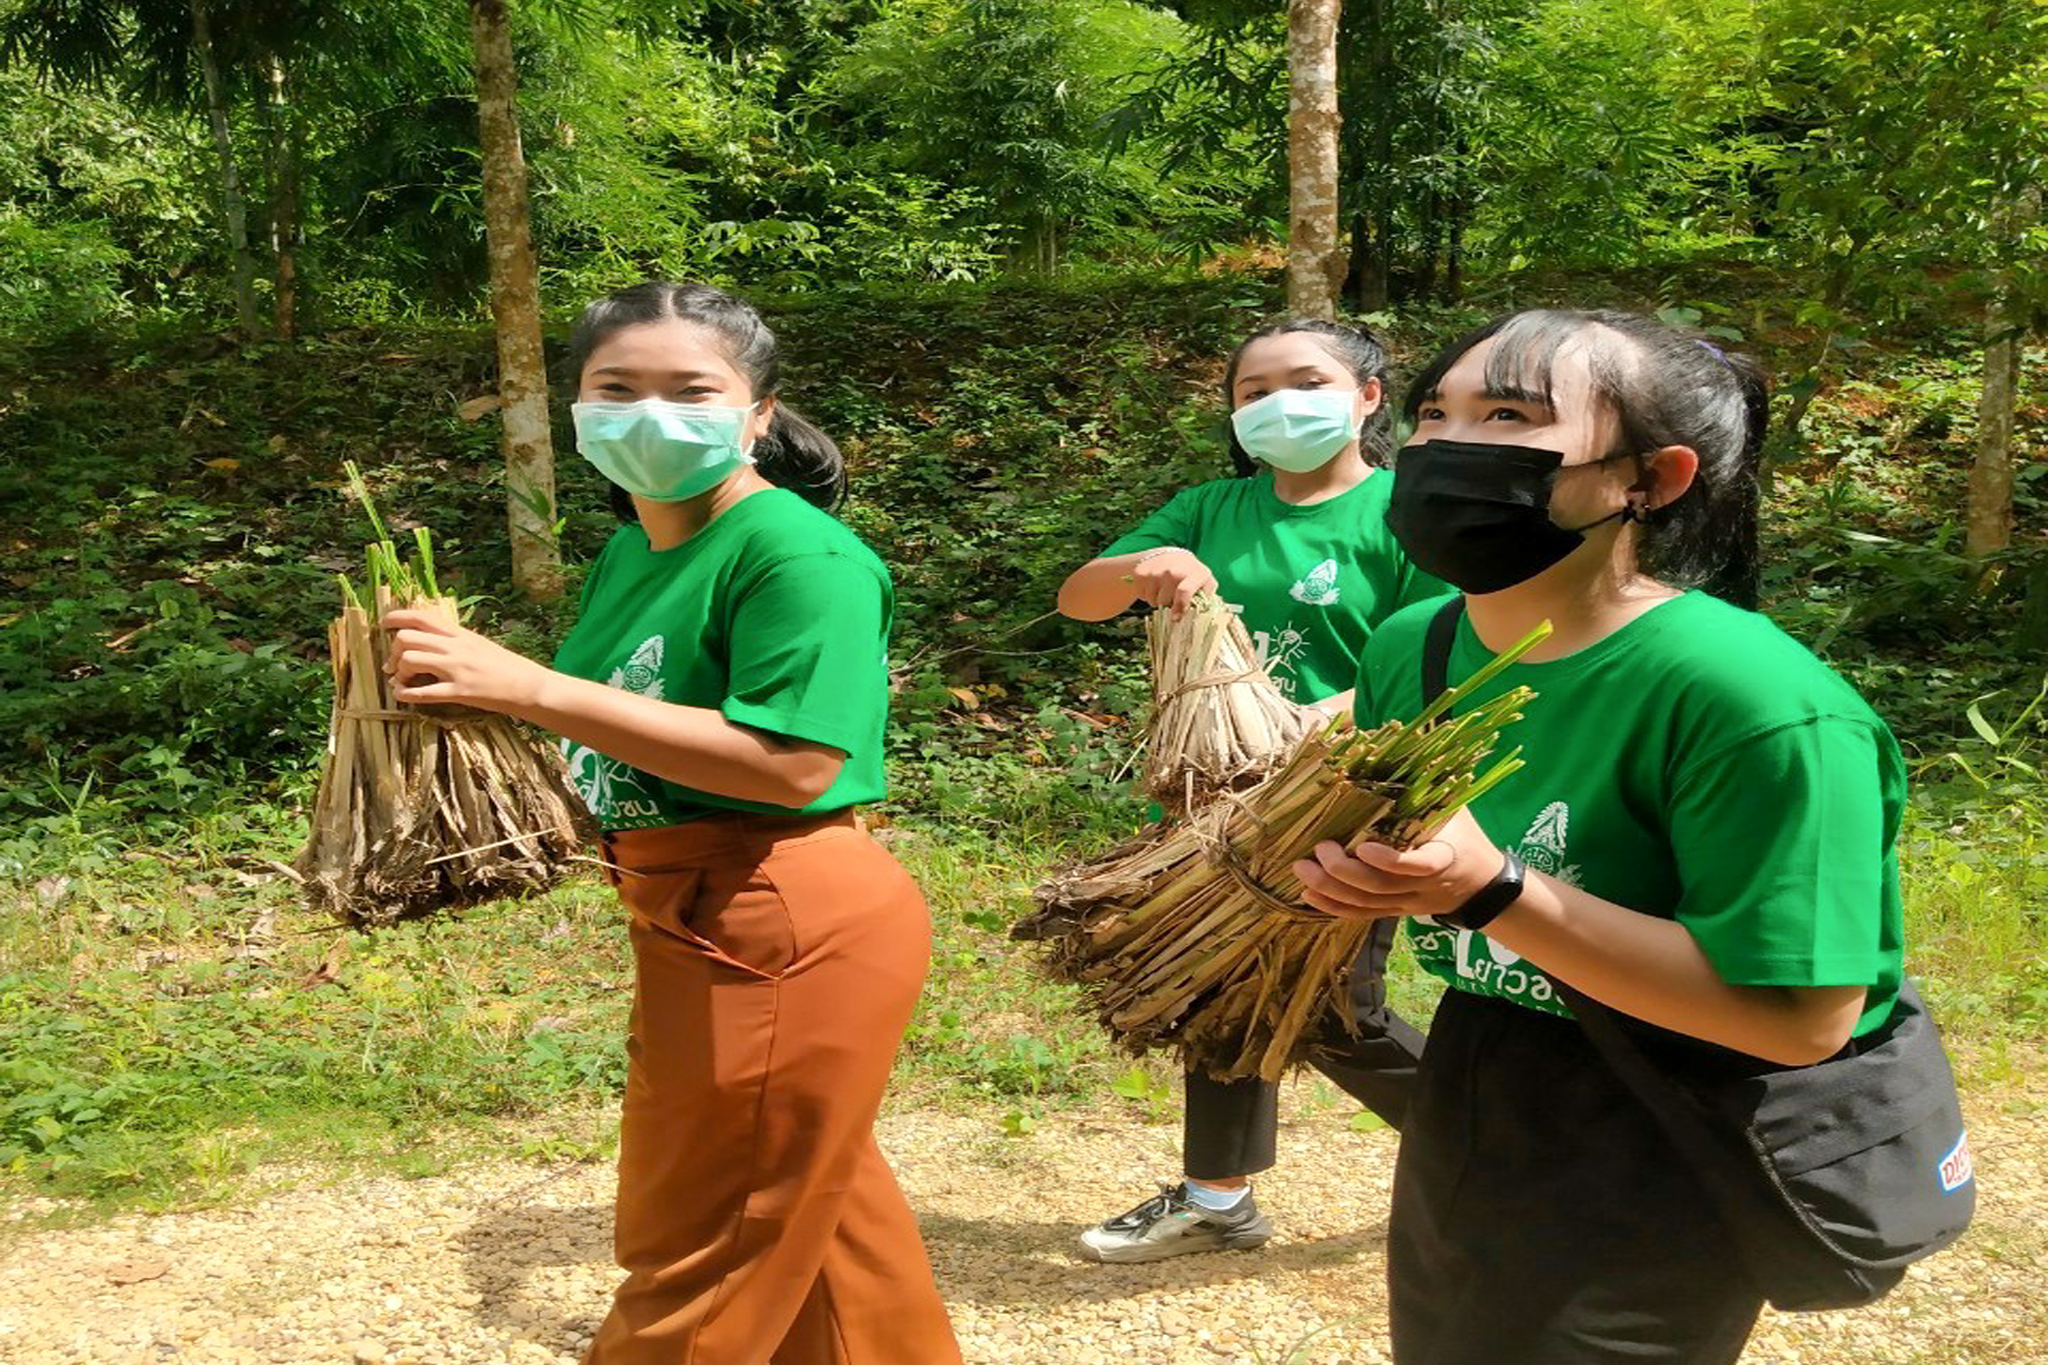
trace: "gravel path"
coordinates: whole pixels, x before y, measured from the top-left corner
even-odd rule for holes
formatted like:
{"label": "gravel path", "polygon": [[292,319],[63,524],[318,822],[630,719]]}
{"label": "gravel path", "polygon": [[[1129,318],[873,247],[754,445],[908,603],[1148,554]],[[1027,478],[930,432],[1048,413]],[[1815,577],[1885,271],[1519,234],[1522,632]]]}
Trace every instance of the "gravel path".
{"label": "gravel path", "polygon": [[[116,1218],[84,1229],[0,1231],[0,1361],[8,1365],[262,1365],[290,1361],[463,1365],[574,1362],[615,1281],[608,1257],[610,1167],[499,1163],[414,1182],[380,1177],[324,1187],[317,1179],[244,1208]],[[1026,1138],[1001,1137],[994,1113],[907,1112],[886,1118],[882,1137],[917,1208],[970,1365],[1279,1365],[1300,1338],[1329,1327],[1292,1365],[1365,1365],[1386,1360],[1382,1285],[1385,1216],[1394,1137],[1349,1131],[1340,1114],[1292,1090],[1280,1166],[1259,1189],[1283,1236],[1261,1252],[1197,1257],[1142,1268],[1083,1264],[1068,1251],[1077,1225],[1131,1204],[1172,1168],[1177,1128],[1113,1110],[1049,1116]],[[2048,1361],[2048,1093],[2019,1081],[1972,1103],[1983,1205],[1969,1241],[1922,1270],[1885,1304],[1861,1313],[1767,1320],[1746,1361],[1779,1365],[1965,1365]],[[36,1210],[19,1207],[3,1217],[19,1224]]]}

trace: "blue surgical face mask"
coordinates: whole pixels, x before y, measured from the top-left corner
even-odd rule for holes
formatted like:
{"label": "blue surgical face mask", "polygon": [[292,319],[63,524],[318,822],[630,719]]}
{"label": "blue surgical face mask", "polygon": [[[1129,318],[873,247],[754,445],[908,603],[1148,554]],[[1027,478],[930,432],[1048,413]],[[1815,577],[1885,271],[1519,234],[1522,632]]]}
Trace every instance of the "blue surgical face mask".
{"label": "blue surgical face mask", "polygon": [[1294,472],[1306,472],[1320,467],[1359,437],[1360,422],[1354,412],[1357,390],[1291,389],[1280,390],[1233,411],[1232,425],[1238,441],[1247,453],[1274,468]]}
{"label": "blue surgical face mask", "polygon": [[740,408],[649,399],[632,402],[577,402],[571,407],[579,452],[612,482],[634,494],[656,501],[683,501],[714,489],[742,465],[754,463],[750,443],[741,444],[747,418],[759,404]]}

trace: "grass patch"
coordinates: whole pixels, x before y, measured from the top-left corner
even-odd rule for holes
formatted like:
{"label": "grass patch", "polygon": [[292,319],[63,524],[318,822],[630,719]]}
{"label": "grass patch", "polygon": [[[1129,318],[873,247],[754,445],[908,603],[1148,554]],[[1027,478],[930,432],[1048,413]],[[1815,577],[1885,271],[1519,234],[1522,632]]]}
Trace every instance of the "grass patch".
{"label": "grass patch", "polygon": [[[408,1167],[515,1132],[538,1151],[591,1149],[587,1121],[551,1122],[572,1110],[608,1110],[623,1086],[632,965],[617,900],[595,879],[538,897],[372,932],[347,931],[311,916],[266,860],[288,855],[296,829],[288,820],[271,829],[200,827],[182,850],[122,853],[89,831],[38,841],[31,861],[0,885],[0,1165],[20,1188],[148,1205],[212,1198],[277,1158],[375,1159]],[[930,765],[927,795],[955,811],[950,823],[905,818],[882,831],[928,891],[937,934],[931,983],[905,1046],[899,1084],[912,1102],[983,1099],[1047,1104],[1089,1094],[1120,1066],[1066,990],[1041,980],[1005,933],[1033,883],[1068,840],[1107,838],[1136,818],[1135,802],[1084,802],[1052,749],[1034,761],[954,758]],[[993,791],[1002,799],[965,811],[966,794]]]}
{"label": "grass patch", "polygon": [[2048,1031],[2048,823],[2032,799],[1991,810],[1944,811],[1935,804],[1917,805],[1900,847],[1907,885],[1908,966],[1920,979],[1945,1025],[1992,1033],[2039,1036]]}

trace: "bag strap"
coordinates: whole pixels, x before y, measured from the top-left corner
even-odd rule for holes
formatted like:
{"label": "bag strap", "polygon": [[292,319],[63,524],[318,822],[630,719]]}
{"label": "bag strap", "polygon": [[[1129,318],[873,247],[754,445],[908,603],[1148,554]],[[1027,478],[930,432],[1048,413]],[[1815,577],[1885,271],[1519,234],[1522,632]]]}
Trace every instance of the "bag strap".
{"label": "bag strap", "polygon": [[1740,1154],[1731,1148],[1729,1139],[1736,1136],[1732,1125],[1714,1125],[1697,1097],[1654,1064],[1627,1031],[1615,1010],[1552,978],[1588,1039],[1610,1068],[1658,1118],[1676,1148],[1712,1184],[1735,1174],[1747,1204],[1749,1191],[1758,1178],[1745,1146]]}
{"label": "bag strap", "polygon": [[1462,595],[1446,603],[1433,617],[1427,629],[1422,660],[1423,695],[1421,699],[1424,709],[1436,700],[1448,687],[1449,658],[1455,641],[1458,626],[1465,613],[1465,601]]}
{"label": "bag strap", "polygon": [[[1731,1224],[1750,1226],[1776,1201],[1768,1197],[1746,1139],[1730,1124],[1715,1123],[1697,1097],[1658,1068],[1629,1035],[1616,1011],[1551,977],[1586,1036],[1608,1067],[1655,1117],[1682,1158],[1692,1166]],[[1462,595],[1445,604],[1429,623],[1421,661],[1424,708],[1447,690],[1449,660],[1465,605]]]}
{"label": "bag strap", "polygon": [[[1732,1119],[1716,1119],[1699,1097],[1652,1062],[1613,1009],[1552,978],[1583,1032],[1608,1067],[1646,1108],[1677,1154],[1703,1186],[1723,1224],[1753,1270],[1771,1285],[1783,1285],[1788,1275],[1805,1278],[1803,1258],[1787,1253],[1786,1237],[1812,1237],[1819,1231],[1779,1181],[1766,1155],[1754,1145],[1753,1137]],[[1822,1236],[1814,1245],[1843,1257],[1839,1248]]]}

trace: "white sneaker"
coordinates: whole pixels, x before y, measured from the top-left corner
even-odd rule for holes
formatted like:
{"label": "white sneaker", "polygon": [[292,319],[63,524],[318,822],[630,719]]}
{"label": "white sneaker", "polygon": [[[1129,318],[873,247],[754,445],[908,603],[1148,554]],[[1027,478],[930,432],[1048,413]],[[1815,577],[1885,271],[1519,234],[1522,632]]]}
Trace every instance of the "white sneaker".
{"label": "white sneaker", "polygon": [[1257,1248],[1271,1239],[1271,1223],[1259,1212],[1249,1189],[1237,1205],[1226,1211],[1208,1210],[1193,1202],[1185,1185],[1161,1185],[1161,1193],[1125,1213],[1087,1230],[1079,1236],[1084,1257],[1103,1263],[1131,1263],[1155,1261],[1183,1254]]}

